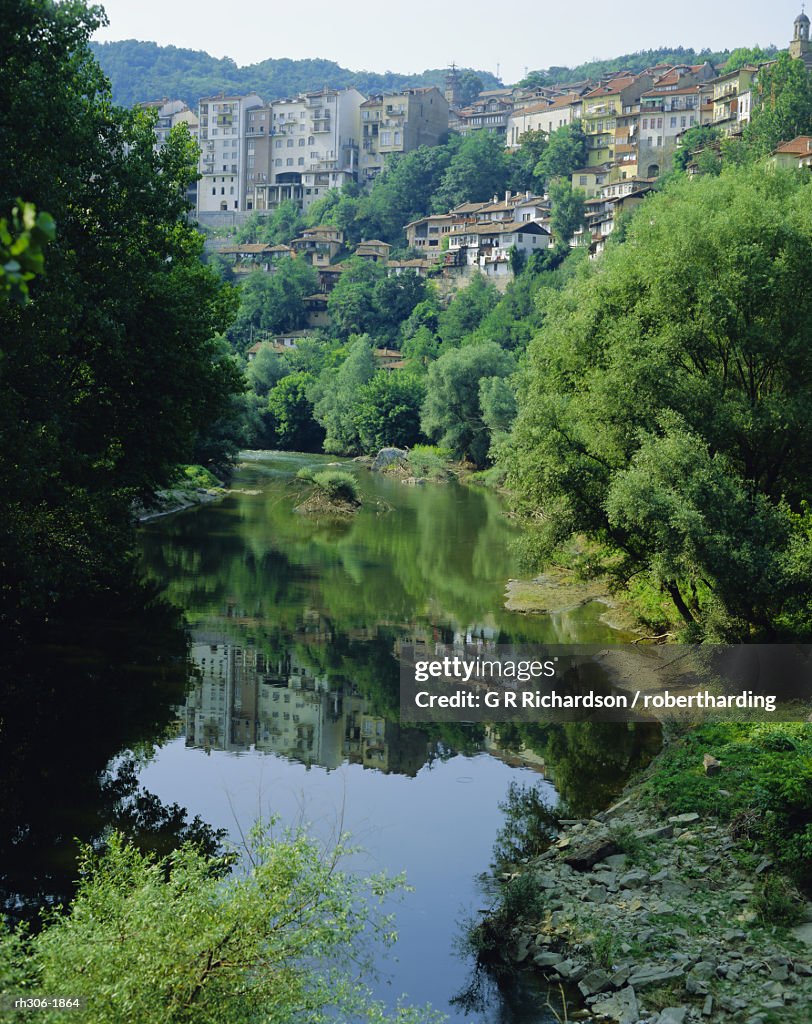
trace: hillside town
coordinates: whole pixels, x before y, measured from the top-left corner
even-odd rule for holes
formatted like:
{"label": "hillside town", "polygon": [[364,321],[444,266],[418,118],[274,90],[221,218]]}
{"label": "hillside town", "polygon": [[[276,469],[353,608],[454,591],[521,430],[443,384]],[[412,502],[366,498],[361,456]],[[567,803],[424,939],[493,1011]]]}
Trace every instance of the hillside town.
{"label": "hillside town", "polygon": [[[206,228],[237,226],[253,213],[271,212],[290,200],[305,213],[315,201],[351,182],[367,188],[395,156],[442,143],[452,131],[464,136],[481,131],[499,135],[508,151],[516,151],[529,132],[549,134],[565,126],[580,124],[588,143],[586,163],[571,173],[571,186],[585,193],[587,226],[566,242],[590,245],[593,256],[600,253],[620,214],[640,204],[659,177],[669,172],[687,130],[711,124],[726,138],[741,135],[757,101],[760,72],[769,65],[749,63],[723,74],[708,61],[701,64],[654,65],[640,73],[618,71],[599,80],[485,90],[470,105],[461,104],[458,68],[449,68],[443,93],[436,87],[410,88],[397,93],[365,97],[356,89],[325,89],[267,103],[257,94],[202,97],[195,112],[178,99],[144,104],[156,108],[159,146],[173,126],[183,121],[200,144],[199,181],[193,198],[198,222]],[[432,265],[477,267],[491,278],[510,277],[510,249],[529,255],[551,244],[548,197],[509,193],[496,197],[472,196],[462,206],[403,225],[413,270],[424,274]],[[344,240],[331,229],[316,229],[292,245],[322,267],[329,264]],[[788,54],[811,68],[810,19],[803,11],[795,19]],[[811,150],[803,139],[787,141],[775,155],[780,164],[809,164]],[[282,254],[243,248],[230,253],[242,265]],[[386,244],[371,239],[357,255],[387,261]],[[402,272],[405,262],[396,260],[391,271]]]}

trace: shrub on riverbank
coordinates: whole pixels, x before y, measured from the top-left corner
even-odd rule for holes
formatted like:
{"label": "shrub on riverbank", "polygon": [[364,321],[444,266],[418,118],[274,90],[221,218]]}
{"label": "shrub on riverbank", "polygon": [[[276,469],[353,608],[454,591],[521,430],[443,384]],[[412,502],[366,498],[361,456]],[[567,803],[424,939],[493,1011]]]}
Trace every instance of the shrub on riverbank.
{"label": "shrub on riverbank", "polygon": [[316,486],[332,501],[343,501],[358,504],[359,498],[357,480],[352,474],[341,470],[326,470],[319,473],[314,474],[312,479]]}
{"label": "shrub on riverbank", "polygon": [[448,449],[427,445],[416,445],[408,452],[408,463],[415,477],[437,480],[445,478],[447,474],[447,462],[451,453]]}
{"label": "shrub on riverbank", "polygon": [[[436,1020],[432,1011],[402,1009],[390,1015],[372,999],[357,970],[369,967],[372,941],[390,945],[396,939],[390,916],[380,912],[383,902],[401,882],[381,875],[365,879],[338,870],[340,858],[349,851],[340,845],[327,853],[301,833],[275,838],[265,829],[254,832],[239,872],[224,881],[212,868],[220,865],[187,845],[160,861],[142,854],[116,834],[101,858],[88,847],[84,851],[78,892],[67,914],[54,914],[37,937],[10,936],[0,927],[1,980],[4,991],[34,996],[47,992],[83,999],[87,1007],[79,1014],[85,1024],[117,1024],[137,1020],[145,1024],[192,1021],[197,1024],[263,1021],[280,1023],[292,1020],[314,1022],[328,1017],[405,1024]],[[65,1010],[42,1010],[36,1016],[44,1022],[62,1020]]]}

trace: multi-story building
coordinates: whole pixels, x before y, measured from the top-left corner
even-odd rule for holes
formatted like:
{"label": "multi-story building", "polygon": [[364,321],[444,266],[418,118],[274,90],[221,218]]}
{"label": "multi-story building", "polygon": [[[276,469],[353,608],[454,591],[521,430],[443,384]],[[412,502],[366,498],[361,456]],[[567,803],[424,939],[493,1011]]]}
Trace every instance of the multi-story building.
{"label": "multi-story building", "polygon": [[245,209],[245,171],[247,155],[246,122],[249,110],[263,106],[259,95],[232,96],[222,95],[203,98],[199,101],[199,130],[200,158],[197,208],[199,213],[237,211]]}
{"label": "multi-story building", "polygon": [[582,101],[579,95],[569,94],[550,101],[543,101],[515,107],[508,116],[506,132],[506,144],[510,149],[518,148],[521,144],[521,136],[530,131],[542,131],[548,134],[580,118],[582,111]]}
{"label": "multi-story building", "polygon": [[585,95],[583,102],[582,125],[588,139],[587,166],[591,167],[606,163],[614,163],[616,155],[616,131],[618,127],[618,119],[633,112],[643,93],[653,87],[654,79],[649,72],[638,75],[623,74],[592,90]]}
{"label": "multi-story building", "polygon": [[506,138],[508,119],[513,109],[512,91],[508,89],[484,91],[471,105],[456,112],[456,119],[451,118],[451,125],[460,135],[467,135],[476,130],[486,130]]}
{"label": "multi-story building", "polygon": [[440,144],[448,135],[449,103],[436,87],[405,89],[399,93],[374,96],[361,104],[361,136],[360,165],[361,181],[370,181],[381,171],[392,154],[410,152],[422,145],[432,146]]}
{"label": "multi-story building", "polygon": [[635,137],[637,148],[636,161],[638,173],[647,178],[656,177],[671,167],[680,136],[688,129],[702,123],[702,107],[714,92],[711,83],[715,76],[714,68],[707,62],[701,66],[678,65],[659,77],[652,88],[642,95]]}
{"label": "multi-story building", "polygon": [[740,68],[713,79],[713,124],[721,130],[728,137],[740,130],[739,111],[740,95],[747,93],[750,100],[752,94],[752,90],[757,83],[758,65],[746,64]]}
{"label": "multi-story building", "polygon": [[255,111],[253,122],[249,116],[248,123],[252,130],[248,139],[245,188],[247,209],[272,210],[284,200],[292,200],[305,209],[329,190],[358,179],[360,125],[360,108],[365,98],[355,88],[338,91],[327,89],[273,102],[262,110]]}

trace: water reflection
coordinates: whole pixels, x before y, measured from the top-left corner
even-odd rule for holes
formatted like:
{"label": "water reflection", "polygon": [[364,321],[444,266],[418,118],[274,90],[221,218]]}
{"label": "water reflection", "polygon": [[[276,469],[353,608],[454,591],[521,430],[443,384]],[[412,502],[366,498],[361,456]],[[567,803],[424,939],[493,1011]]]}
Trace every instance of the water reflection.
{"label": "water reflection", "polygon": [[[3,696],[0,735],[0,906],[5,914],[34,921],[41,906],[67,902],[74,891],[77,841],[100,847],[112,827],[127,833],[141,848],[166,852],[184,838],[196,839],[206,850],[216,847],[216,836],[199,818],[189,824],[184,809],[172,801],[164,803],[140,786],[138,769],[154,746],[179,728],[174,708],[182,701],[187,686],[186,637],[178,611],[156,597],[155,590],[129,577],[114,580],[104,593],[74,595],[71,602],[50,609],[48,617],[29,618],[23,626],[5,622],[0,637],[0,676]],[[116,757],[124,750],[139,752],[126,758]]]}

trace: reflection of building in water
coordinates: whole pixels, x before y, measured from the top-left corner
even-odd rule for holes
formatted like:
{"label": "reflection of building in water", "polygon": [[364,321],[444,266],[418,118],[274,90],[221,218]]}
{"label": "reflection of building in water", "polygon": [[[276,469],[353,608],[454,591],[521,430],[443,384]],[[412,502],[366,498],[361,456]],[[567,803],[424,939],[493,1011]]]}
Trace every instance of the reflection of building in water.
{"label": "reflection of building in water", "polygon": [[414,775],[426,761],[428,750],[424,734],[414,729],[406,730],[368,712],[368,702],[347,683],[330,682],[328,676],[313,669],[293,648],[275,660],[258,650],[250,637],[238,644],[231,639],[197,633],[191,652],[195,668],[195,685],[187,700],[185,712],[187,746],[234,751],[255,747],[259,750],[334,769],[346,760],[383,771]]}

